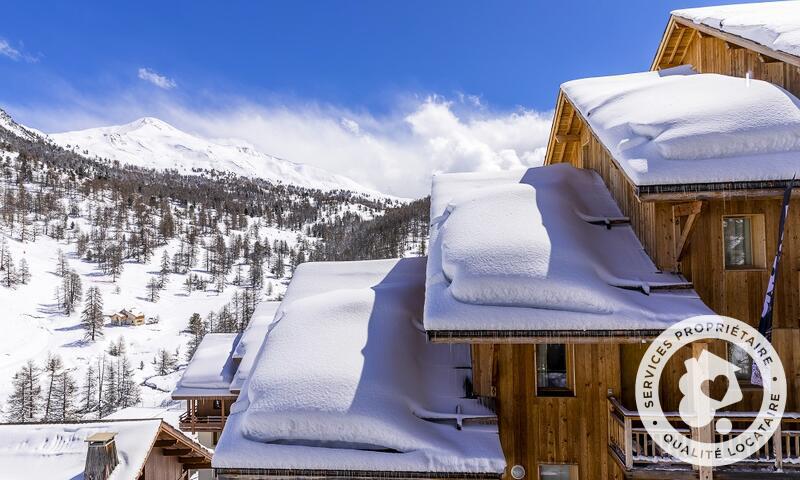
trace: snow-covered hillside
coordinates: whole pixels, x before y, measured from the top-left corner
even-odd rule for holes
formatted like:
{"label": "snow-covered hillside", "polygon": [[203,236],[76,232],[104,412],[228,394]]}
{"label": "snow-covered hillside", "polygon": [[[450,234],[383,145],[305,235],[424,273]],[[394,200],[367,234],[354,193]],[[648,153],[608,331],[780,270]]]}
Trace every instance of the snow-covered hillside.
{"label": "snow-covered hillside", "polygon": [[49,137],[64,148],[72,148],[81,153],[143,167],[158,169],[174,169],[181,173],[190,174],[213,170],[230,172],[247,177],[257,177],[276,182],[326,190],[341,189],[377,195],[381,195],[348,178],[316,167],[292,162],[258,151],[255,147],[240,140],[209,140],[184,132],[161,120],[149,116],[124,125],[94,128],[85,130],[53,134]]}

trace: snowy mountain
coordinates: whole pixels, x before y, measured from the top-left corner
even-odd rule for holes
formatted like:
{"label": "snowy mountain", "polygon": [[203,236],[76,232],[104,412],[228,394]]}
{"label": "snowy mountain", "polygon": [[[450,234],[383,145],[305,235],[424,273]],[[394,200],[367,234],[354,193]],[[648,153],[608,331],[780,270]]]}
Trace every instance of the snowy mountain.
{"label": "snowy mountain", "polygon": [[224,171],[247,177],[256,177],[271,181],[324,190],[342,189],[375,195],[381,195],[348,178],[316,167],[292,162],[258,151],[255,147],[240,140],[213,141],[184,132],[157,118],[145,117],[124,125],[94,128],[85,130],[51,134],[50,138],[62,147],[75,149],[79,153],[143,167],[158,169],[173,169],[184,174],[196,174],[211,170]]}
{"label": "snowy mountain", "polygon": [[[0,109],[0,225],[0,305],[4,306],[0,327],[5,333],[0,338],[0,420],[37,421],[44,418],[40,401],[26,410],[17,408],[15,392],[26,387],[17,375],[26,370],[38,383],[43,396],[53,375],[69,376],[76,387],[71,416],[51,419],[97,418],[132,404],[154,407],[171,407],[170,393],[185,366],[199,331],[192,331],[188,320],[195,312],[204,320],[202,334],[238,332],[247,322],[248,303],[281,300],[295,266],[307,261],[348,260],[422,255],[427,234],[429,204],[426,199],[407,202],[338,190],[286,188],[259,178],[228,175],[177,175],[173,172],[104,163],[58,146],[41,133],[19,125]],[[130,163],[149,166],[163,158],[155,152],[157,133],[195,148],[208,148],[219,157],[226,146],[203,141],[150,118],[127,126],[139,134],[108,136],[116,141],[133,142],[136,135],[151,142],[146,158],[140,162],[128,152]],[[102,337],[88,339],[84,315],[90,288],[103,300]],[[123,309],[138,310],[149,320],[145,325],[115,325],[108,316]],[[276,160],[272,166],[287,166],[304,181],[333,183],[338,177],[321,171],[318,177],[303,175],[307,168]],[[137,398],[121,396],[98,398],[98,384],[106,393],[127,391],[131,382],[137,386]],[[161,160],[160,169],[175,166]],[[259,153],[252,158],[273,158]]]}

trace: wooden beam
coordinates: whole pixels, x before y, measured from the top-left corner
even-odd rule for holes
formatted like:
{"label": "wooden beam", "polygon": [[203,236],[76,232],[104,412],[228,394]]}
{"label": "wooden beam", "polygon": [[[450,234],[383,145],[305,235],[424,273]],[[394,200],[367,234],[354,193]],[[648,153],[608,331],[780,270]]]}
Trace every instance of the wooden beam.
{"label": "wooden beam", "polygon": [[688,29],[684,28],[680,28],[678,31],[677,38],[674,46],[667,62],[668,64],[672,63],[679,48],[682,40],[685,33]]}
{"label": "wooden beam", "polygon": [[153,446],[157,448],[162,448],[174,446],[176,443],[177,445],[177,440],[173,439],[160,439],[155,441]]}
{"label": "wooden beam", "polygon": [[[714,443],[714,433],[712,429],[713,421],[707,425],[700,428],[692,428],[692,439],[704,443]],[[696,385],[700,385],[704,390],[702,394],[709,395],[707,384],[703,385],[703,379],[708,378],[707,372],[700,372],[694,371],[694,376],[693,381]],[[703,351],[708,349],[708,343],[700,341],[691,344],[693,358],[698,359]],[[698,476],[700,480],[712,480],[713,477],[712,468],[707,466],[694,467],[698,470]]]}
{"label": "wooden beam", "polygon": [[555,138],[557,143],[562,144],[572,142],[577,142],[581,141],[581,136],[578,134],[556,134]]}
{"label": "wooden beam", "polygon": [[[682,204],[673,206],[673,219],[675,230],[675,237],[677,240],[675,247],[675,254],[676,270],[678,270],[678,265],[685,253],[690,242],[692,232],[697,218],[701,212],[703,203],[702,201],[695,201],[688,204]],[[688,217],[683,225],[681,225],[680,218],[685,216]]]}
{"label": "wooden beam", "polygon": [[740,45],[735,44],[728,41],[725,41],[725,48],[728,50],[739,50],[745,48]]}
{"label": "wooden beam", "polygon": [[186,448],[169,448],[161,450],[164,456],[184,456],[192,452],[192,449]]}
{"label": "wooden beam", "polygon": [[782,61],[778,59],[758,52],[758,58],[761,63],[774,63]]}
{"label": "wooden beam", "polygon": [[207,459],[201,456],[180,456],[178,459],[179,462],[184,464],[188,464],[207,463],[208,461]]}

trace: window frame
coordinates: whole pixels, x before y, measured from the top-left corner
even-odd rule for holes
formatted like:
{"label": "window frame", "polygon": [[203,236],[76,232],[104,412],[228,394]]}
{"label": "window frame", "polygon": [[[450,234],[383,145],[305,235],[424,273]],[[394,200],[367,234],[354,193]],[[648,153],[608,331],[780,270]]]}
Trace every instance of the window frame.
{"label": "window frame", "polygon": [[537,479],[542,480],[542,479],[546,480],[546,478],[542,476],[542,467],[553,466],[567,466],[569,471],[569,480],[579,480],[580,476],[579,467],[577,463],[546,462],[542,462],[537,464]]}
{"label": "window frame", "polygon": [[[765,271],[767,267],[766,256],[766,245],[765,218],[764,214],[757,214],[752,213],[748,214],[723,214],[720,222],[722,247],[721,251],[722,259],[723,271],[728,272],[755,271]],[[739,266],[727,264],[726,259],[725,221],[732,218],[745,218],[749,219],[750,231],[750,245],[752,264]]]}
{"label": "window frame", "polygon": [[[576,397],[575,390],[574,345],[561,343],[553,344],[544,343],[534,345],[534,356],[533,360],[534,368],[534,381],[535,387],[534,392],[536,397]],[[555,387],[539,386],[538,355],[542,347],[548,345],[564,345],[566,370],[566,387]]]}
{"label": "window frame", "polygon": [[[741,379],[737,377],[736,378],[739,385],[742,389],[748,389],[761,390],[762,387],[752,384],[749,379]],[[726,360],[733,365],[735,365],[731,358],[731,349],[735,344],[726,341],[725,355],[726,353]]]}

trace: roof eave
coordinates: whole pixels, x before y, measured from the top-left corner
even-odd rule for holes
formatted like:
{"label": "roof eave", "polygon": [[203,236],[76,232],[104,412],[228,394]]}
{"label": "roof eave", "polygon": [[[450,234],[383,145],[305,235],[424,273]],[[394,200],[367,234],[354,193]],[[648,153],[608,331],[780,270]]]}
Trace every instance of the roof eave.
{"label": "roof eave", "polygon": [[427,335],[429,340],[434,343],[509,344],[579,343],[584,344],[611,343],[639,343],[653,339],[663,332],[663,329],[609,329],[607,330],[428,330]]}

